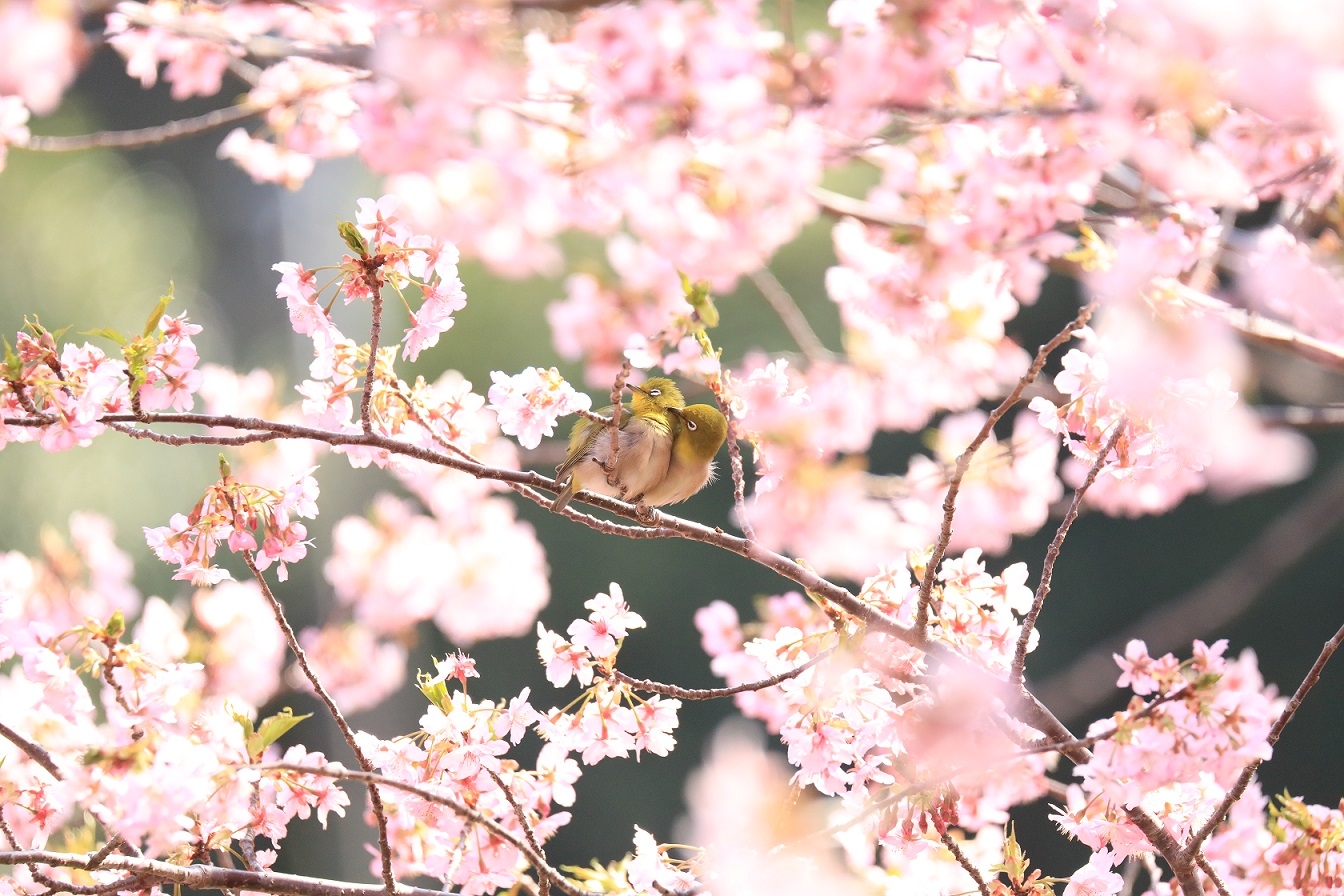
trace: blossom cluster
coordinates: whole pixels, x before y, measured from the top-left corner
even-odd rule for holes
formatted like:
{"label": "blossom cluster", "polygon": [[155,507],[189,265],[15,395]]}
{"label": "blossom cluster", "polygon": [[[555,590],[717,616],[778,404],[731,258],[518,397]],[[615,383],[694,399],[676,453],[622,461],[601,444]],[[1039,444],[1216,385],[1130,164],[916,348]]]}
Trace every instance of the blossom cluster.
{"label": "blossom cluster", "polygon": [[[82,515],[72,520],[69,545],[51,536],[43,561],[9,552],[0,563],[0,679],[8,729],[44,748],[41,758],[10,737],[0,741],[0,791],[6,795],[0,813],[10,848],[40,848],[77,837],[87,813],[152,857],[185,861],[203,849],[255,849],[257,867],[269,867],[293,819],[344,814],[349,798],[329,777],[256,767],[279,760],[294,766],[322,767],[326,758],[296,745],[281,752],[273,740],[297,720],[286,713],[254,723],[255,711],[278,687],[281,644],[278,628],[255,585],[230,584],[198,593],[190,611],[156,597],[143,599],[130,583],[130,559],[114,545],[107,521]],[[27,869],[19,868],[9,880],[24,887],[33,883]],[[201,653],[202,635],[211,635],[209,648]],[[107,872],[95,872],[95,879],[106,882]]]}
{"label": "blossom cluster", "polygon": [[[1042,892],[1049,886],[1006,829],[1009,811],[1052,790],[1064,794],[1054,819],[1093,852],[1064,896],[1116,894],[1126,881],[1115,868],[1143,854],[1196,862],[1220,892],[1339,891],[1344,817],[1286,794],[1270,803],[1252,782],[1225,822],[1196,842],[1251,770],[1269,756],[1282,703],[1250,654],[1197,640],[1187,661],[1131,643],[1120,670],[1128,706],[1067,746],[1024,721],[1022,663],[1040,634],[1025,623],[1034,597],[1021,563],[992,574],[982,558],[1043,527],[1067,485],[1107,514],[1162,513],[1204,490],[1223,497],[1297,480],[1312,462],[1301,434],[1266,427],[1245,399],[1255,394],[1257,364],[1242,342],[1269,318],[1298,358],[1344,358],[1339,253],[1344,18],[1320,3],[1204,0],[834,0],[824,30],[800,34],[750,0],[576,4],[461,1],[442,7],[401,0],[331,4],[123,2],[102,13],[127,74],[176,98],[218,96],[228,77],[247,83],[233,114],[260,122],[228,133],[217,150],[257,179],[297,187],[321,159],[354,154],[386,180],[339,229],[348,253],[329,271],[281,261],[276,293],[314,356],[294,403],[278,400],[274,380],[200,365],[192,337],[201,331],[161,302],[139,336],[102,330],[120,353],[70,342],[34,321],[5,348],[0,441],[82,448],[110,429],[167,440],[155,422],[202,422],[186,414],[200,397],[216,425],[206,435],[252,442],[190,511],[144,531],[152,549],[193,586],[190,599],[141,598],[105,526],[85,516],[71,521],[71,546],[44,544],[45,561],[0,556],[0,847],[89,845],[84,814],[149,857],[192,864],[215,850],[270,869],[289,824],[344,813],[343,769],[274,740],[299,719],[254,711],[285,688],[312,687],[311,675],[347,710],[373,707],[400,686],[417,626],[431,622],[457,645],[535,632],[548,681],[585,690],[563,709],[537,710],[527,690],[503,700],[473,699],[474,663],[463,653],[420,678],[430,707],[406,738],[360,733],[352,739],[376,771],[411,789],[381,788],[396,873],[431,876],[458,893],[533,889],[541,844],[568,821],[582,764],[676,747],[676,689],[634,682],[615,667],[630,632],[644,626],[615,583],[561,634],[535,622],[548,599],[547,565],[535,532],[499,492],[563,418],[592,402],[551,366],[495,373],[486,396],[453,371],[430,381],[401,377],[398,362],[417,362],[467,307],[458,265],[463,256],[501,273],[569,275],[546,314],[556,352],[607,387],[630,365],[705,379],[754,453],[756,477],[737,518],[751,549],[800,556],[819,574],[858,581],[869,627],[818,592],[762,599],[753,623],[716,598],[696,614],[711,663],[744,712],[780,739],[788,766],[729,731],[689,792],[691,839],[703,853],[663,845],[636,828],[630,856],[585,873],[591,890],[693,892]],[[282,579],[311,547],[304,521],[316,515],[318,448],[388,471],[410,495],[379,495],[367,514],[338,521],[324,571],[337,603],[317,626],[302,630],[303,671],[284,670],[281,612],[260,583],[229,583],[219,546]],[[13,0],[0,7],[0,165],[8,152],[43,147],[28,122],[56,109],[91,49],[76,5]],[[751,276],[797,343],[799,354],[719,356],[708,289],[725,295]],[[1026,349],[1024,312],[1046,292],[1046,277],[1074,275],[1089,308],[1051,345],[1058,358]],[[826,228],[836,257],[810,287],[817,303],[792,303],[764,270],[807,227]],[[910,457],[903,475],[867,468],[877,439],[922,431],[927,452]],[[576,230],[605,248],[605,272],[566,268]],[[802,304],[838,321],[839,345],[812,334]],[[394,340],[383,304],[401,303],[410,325]],[[1028,394],[1030,409],[986,414],[1005,394]],[[534,762],[510,755],[530,731],[543,741]],[[36,883],[27,866],[0,882],[0,894]],[[111,885],[109,871],[78,872],[65,883]],[[1237,212],[1274,218],[1258,233],[1237,226]],[[1054,767],[1056,750],[1075,761],[1068,787]],[[740,322],[747,304],[723,299],[723,321]],[[1149,882],[1153,893],[1175,892],[1168,879]]]}
{"label": "blossom cluster", "polygon": [[[1040,755],[1023,755],[995,719],[1003,719],[1006,692],[997,682],[1010,664],[1021,627],[1015,618],[1031,605],[1024,564],[1014,565],[999,576],[990,575],[975,550],[940,567],[930,615],[930,637],[956,649],[975,666],[931,668],[925,652],[881,634],[855,636],[820,605],[795,592],[766,599],[748,636],[732,607],[717,601],[697,613],[696,622],[715,671],[732,686],[806,669],[773,687],[741,693],[735,699],[745,715],[761,719],[786,744],[796,783],[839,798],[850,813],[858,813],[886,793],[908,790],[909,796],[865,823],[865,830],[888,848],[907,849],[927,833],[920,821],[922,813],[941,812],[971,830],[1005,822],[1007,808],[1043,794],[1046,763]],[[907,567],[887,569],[866,582],[860,599],[905,625],[914,619],[919,590]]]}
{"label": "blossom cluster", "polygon": [[192,337],[202,331],[184,315],[177,317],[161,314],[169,299],[162,300],[142,335],[129,339],[111,330],[104,334],[120,343],[122,359],[118,360],[92,344],[59,343],[57,336],[34,321],[16,335],[16,344],[11,349],[6,342],[5,373],[0,386],[0,411],[6,419],[27,418],[24,425],[0,424],[0,448],[11,442],[39,441],[47,452],[86,446],[107,429],[106,417],[166,409],[190,411],[203,378],[197,367],[199,359]]}
{"label": "blossom cluster", "polygon": [[679,722],[680,701],[655,694],[648,697],[639,696],[627,683],[611,678],[619,651],[630,629],[645,627],[645,621],[626,604],[620,585],[612,583],[608,593],[601,593],[584,604],[592,611],[586,620],[576,620],[567,628],[568,640],[538,624],[538,651],[550,682],[559,688],[574,678],[587,689],[576,713],[554,709],[546,714],[542,731],[550,743],[572,752],[579,752],[585,764],[594,764],[604,758],[643,754],[667,755],[676,744],[672,732]]}
{"label": "blossom cluster", "polygon": [[239,483],[227,471],[220,481],[211,486],[189,514],[175,514],[167,526],[145,528],[145,536],[151,548],[161,561],[178,566],[174,578],[186,580],[196,585],[214,584],[231,578],[229,571],[214,564],[214,556],[222,543],[235,553],[255,553],[255,563],[261,571],[276,563],[279,580],[287,579],[287,564],[304,559],[309,546],[306,526],[298,519],[316,517],[319,488],[310,468],[276,488]]}

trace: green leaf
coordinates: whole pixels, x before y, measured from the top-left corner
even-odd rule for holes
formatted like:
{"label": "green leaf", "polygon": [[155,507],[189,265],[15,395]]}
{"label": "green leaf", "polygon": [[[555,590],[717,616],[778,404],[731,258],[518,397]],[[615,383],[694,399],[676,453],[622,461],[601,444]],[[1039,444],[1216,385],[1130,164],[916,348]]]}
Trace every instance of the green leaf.
{"label": "green leaf", "polygon": [[290,708],[286,707],[280,712],[262,720],[256,732],[248,736],[246,744],[250,757],[259,758],[266,748],[303,720],[311,717],[312,713],[299,716],[294,716]]}
{"label": "green leaf", "polygon": [[353,222],[343,221],[338,221],[338,232],[345,244],[354,252],[362,256],[368,255],[368,245],[356,226]]}
{"label": "green leaf", "polygon": [[118,331],[109,327],[94,330],[84,331],[80,331],[80,335],[105,338],[118,344],[124,346],[129,340]]}
{"label": "green leaf", "polygon": [[168,294],[161,297],[158,303],[147,320],[142,335],[146,337],[150,336],[159,326],[160,321],[173,299],[173,284],[170,282]]}
{"label": "green leaf", "polygon": [[702,280],[692,282],[686,274],[679,272],[681,282],[686,300],[696,312],[701,322],[707,327],[712,328],[718,325],[720,318],[710,293],[710,283]]}
{"label": "green leaf", "polygon": [[124,615],[121,610],[116,610],[105,626],[105,633],[110,639],[119,640],[124,633],[126,628]]}
{"label": "green leaf", "polygon": [[423,671],[419,671],[417,677],[417,687],[422,693],[433,705],[446,712],[448,711],[449,699],[446,682],[441,680],[435,682],[434,677]]}
{"label": "green leaf", "polygon": [[13,348],[7,339],[3,339],[4,349],[4,360],[5,378],[12,381],[18,381],[22,378],[23,366],[22,362],[18,357]]}

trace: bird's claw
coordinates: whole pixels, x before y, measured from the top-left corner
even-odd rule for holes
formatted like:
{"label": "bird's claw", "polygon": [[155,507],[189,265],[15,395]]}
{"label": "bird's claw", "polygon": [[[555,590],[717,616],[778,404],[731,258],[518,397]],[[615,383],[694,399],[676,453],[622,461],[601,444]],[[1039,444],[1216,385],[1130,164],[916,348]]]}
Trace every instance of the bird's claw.
{"label": "bird's claw", "polygon": [[643,497],[641,494],[634,502],[636,519],[642,524],[646,526],[653,526],[657,524],[656,511],[651,507],[643,502]]}

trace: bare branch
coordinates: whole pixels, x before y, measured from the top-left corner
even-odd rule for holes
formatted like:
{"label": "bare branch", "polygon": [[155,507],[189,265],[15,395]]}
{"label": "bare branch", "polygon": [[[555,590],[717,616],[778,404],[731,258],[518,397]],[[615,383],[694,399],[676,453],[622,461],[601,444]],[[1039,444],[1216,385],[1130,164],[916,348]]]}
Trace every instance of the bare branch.
{"label": "bare branch", "polygon": [[1230,893],[1225,883],[1205,857],[1201,851],[1194,856],[1196,862],[1209,878],[1220,896],[1230,896]]}
{"label": "bare branch", "polygon": [[[1300,707],[1306,696],[1319,680],[1326,664],[1344,640],[1344,627],[1341,627],[1331,639],[1327,641],[1307,674],[1270,730],[1266,738],[1269,745],[1273,746]],[[1185,849],[1188,856],[1198,856],[1204,842],[1224,819],[1231,807],[1243,794],[1261,763],[1257,760],[1247,765],[1220,805],[1201,828],[1193,834]]]}
{"label": "bare branch", "polygon": [[816,362],[833,358],[834,354],[825,347],[807,320],[800,307],[767,266],[749,274],[753,283],[775,312],[808,361]]}
{"label": "bare branch", "polygon": [[56,780],[63,780],[64,776],[49,753],[43,747],[29,740],[4,724],[0,722],[0,735],[11,742],[45,770]]}
{"label": "bare branch", "polygon": [[[252,552],[244,550],[241,554],[245,563],[250,570],[271,607],[276,621],[282,632],[303,673],[327,708],[360,765],[367,772],[372,772],[374,766],[361,749],[346,719],[311,667],[292,627],[289,623],[282,607],[257,566]],[[370,803],[377,825],[382,877],[387,893],[396,890],[397,884],[392,872],[392,861],[385,811],[377,787],[369,783],[368,792]]]}
{"label": "bare branch", "polygon": [[360,420],[362,429],[366,434],[372,432],[371,409],[373,385],[376,377],[378,347],[380,339],[383,305],[381,291],[382,285],[380,277],[371,273],[365,275],[366,285],[371,291],[371,318],[368,347],[368,359],[360,404]]}
{"label": "bare branch", "polygon": [[1126,418],[1122,415],[1113,425],[1112,431],[1088,471],[1084,480],[1075,491],[1069,507],[1049,546],[1044,560],[1040,582],[1034,596],[1032,605],[1023,621],[1010,671],[1010,680],[1020,683],[1023,677],[1026,654],[1032,632],[1051,587],[1053,572],[1067,534],[1078,515],[1083,498],[1096,479],[1123,433],[1127,424]]}
{"label": "bare branch", "polygon": [[101,148],[140,148],[198,134],[262,114],[264,110],[243,104],[238,104],[190,118],[180,119],[158,126],[122,131],[106,131],[83,135],[65,136],[34,135],[15,147],[40,152],[70,152]]}
{"label": "bare branch", "polygon": [[1116,673],[1114,654],[1122,654],[1129,640],[1145,640],[1152,655],[1188,648],[1193,639],[1215,632],[1245,612],[1275,580],[1303,559],[1336,529],[1344,513],[1344,464],[1338,465],[1296,504],[1272,521],[1252,543],[1240,549],[1222,571],[1189,593],[1147,613],[1131,626],[1096,644],[1065,669],[1032,686],[1035,693],[1064,718],[1082,718],[1114,693]]}
{"label": "bare branch", "polygon": [[[141,881],[184,886],[200,890],[248,890],[283,896],[381,896],[388,892],[383,885],[333,881],[271,871],[259,872],[200,864],[182,865],[133,856],[111,855],[104,858],[100,868],[130,873]],[[0,850],[0,865],[36,864],[51,867],[86,868],[94,853],[65,853],[42,850]],[[452,896],[447,891],[398,885],[394,891],[395,896]]]}
{"label": "bare branch", "polygon": [[549,865],[539,849],[534,850],[529,843],[506,829],[497,821],[449,796],[438,793],[426,787],[401,781],[373,772],[363,772],[345,768],[336,764],[314,767],[281,762],[274,762],[248,767],[263,770],[276,769],[324,776],[339,779],[365,782],[371,786],[380,786],[403,791],[449,809],[463,819],[482,826],[498,837],[517,847],[538,872],[562,890],[575,896],[592,896],[588,892],[576,886],[559,871]]}
{"label": "bare branch", "polygon": [[990,891],[988,885],[979,871],[960,848],[954,839],[945,830],[941,830],[940,839],[942,843],[952,854],[958,863],[974,881],[982,896],[990,896]]}
{"label": "bare branch", "polygon": [[927,626],[933,586],[939,567],[951,538],[957,495],[975,453],[988,438],[996,424],[1020,399],[1024,391],[1037,377],[1051,354],[1071,338],[1075,332],[1085,326],[1096,308],[1094,303],[1082,307],[1076,317],[1054,337],[1039,348],[1032,363],[1011,392],[989,415],[978,434],[958,457],[951,475],[943,506],[943,519],[938,539],[932,547],[920,588],[920,594],[914,629],[922,634]]}
{"label": "bare branch", "polygon": [[796,667],[766,679],[723,688],[692,689],[643,679],[636,679],[617,669],[613,669],[606,676],[638,690],[651,692],[686,700],[708,700],[731,696],[739,693],[762,690],[794,678],[823,661],[835,652],[835,648],[829,648]]}

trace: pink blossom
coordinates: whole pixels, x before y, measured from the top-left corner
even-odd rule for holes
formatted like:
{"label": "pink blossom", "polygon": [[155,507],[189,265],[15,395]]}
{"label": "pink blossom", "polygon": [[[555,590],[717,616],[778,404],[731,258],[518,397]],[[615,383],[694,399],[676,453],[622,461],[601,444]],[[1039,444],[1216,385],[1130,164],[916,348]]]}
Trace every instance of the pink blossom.
{"label": "pink blossom", "polygon": [[493,371],[491,376],[494,383],[489,390],[489,408],[497,413],[501,430],[506,434],[516,436],[523,447],[535,449],[543,436],[552,436],[557,417],[591,408],[591,399],[586,395],[577,392],[563,379],[554,367],[544,371],[531,366],[520,374],[510,377],[498,371]]}
{"label": "pink blossom", "polygon": [[1110,869],[1114,867],[1116,859],[1110,850],[1103,849],[1093,854],[1086,865],[1073,873],[1064,891],[1065,896],[1111,896],[1120,892],[1124,885],[1124,878]]}

